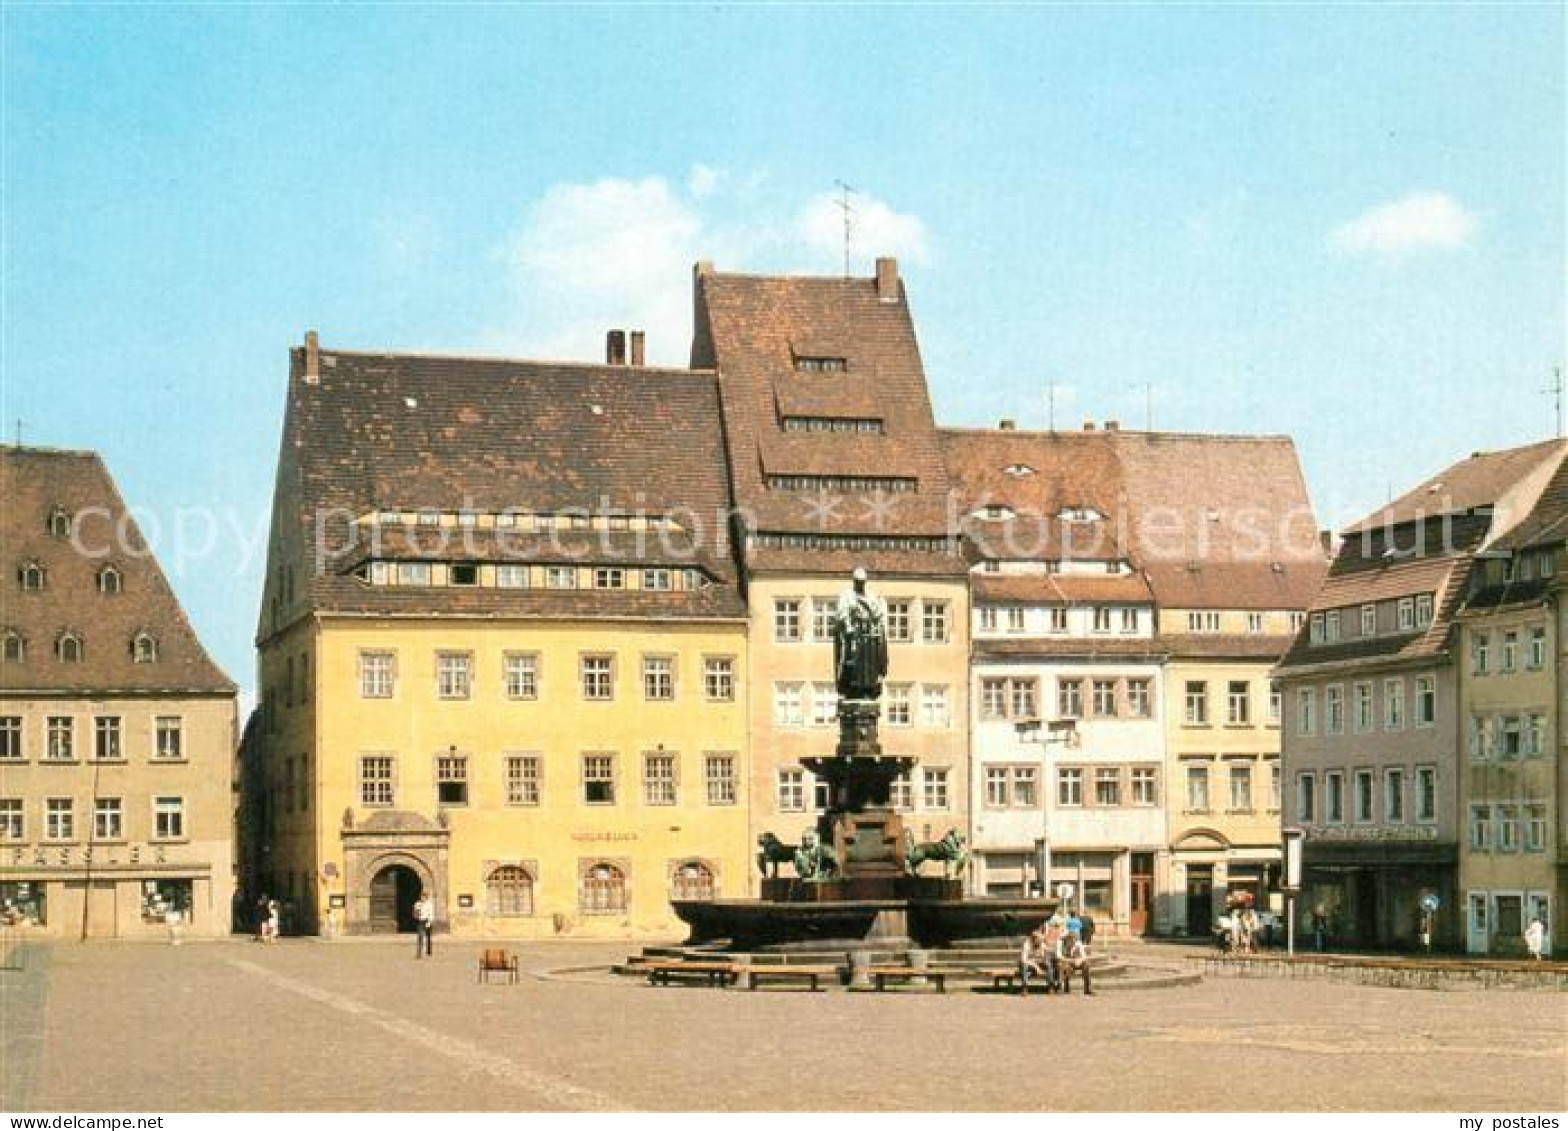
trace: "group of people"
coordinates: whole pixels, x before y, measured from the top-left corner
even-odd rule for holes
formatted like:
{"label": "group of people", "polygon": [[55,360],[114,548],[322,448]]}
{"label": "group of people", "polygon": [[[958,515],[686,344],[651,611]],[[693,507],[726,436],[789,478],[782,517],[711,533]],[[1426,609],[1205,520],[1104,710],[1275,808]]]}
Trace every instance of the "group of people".
{"label": "group of people", "polygon": [[275,942],[281,933],[281,909],[277,900],[270,898],[264,894],[257,901],[255,914],[256,924],[255,941],[268,943]]}
{"label": "group of people", "polygon": [[1230,909],[1218,919],[1216,926],[1216,942],[1220,949],[1228,953],[1245,954],[1255,953],[1260,929],[1260,919],[1254,907],[1249,905]]}
{"label": "group of people", "polygon": [[1083,995],[1093,995],[1088,946],[1092,938],[1094,928],[1093,919],[1067,914],[1058,909],[1040,928],[1031,932],[1024,940],[1020,954],[1018,974],[1023,993],[1027,995],[1032,978],[1044,981],[1046,992],[1070,993],[1071,977],[1075,972],[1081,974]]}

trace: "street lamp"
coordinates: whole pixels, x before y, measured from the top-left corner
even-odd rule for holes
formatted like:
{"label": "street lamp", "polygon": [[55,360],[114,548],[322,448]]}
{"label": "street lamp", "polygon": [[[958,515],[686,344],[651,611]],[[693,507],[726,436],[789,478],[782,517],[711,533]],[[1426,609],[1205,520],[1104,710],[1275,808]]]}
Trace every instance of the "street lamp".
{"label": "street lamp", "polygon": [[1076,719],[1058,719],[1045,722],[1037,718],[1016,721],[1015,727],[1020,743],[1038,745],[1041,749],[1041,768],[1042,836],[1037,842],[1036,864],[1039,894],[1043,898],[1047,896],[1051,872],[1050,817],[1053,794],[1049,771],[1049,748],[1055,744],[1075,749],[1080,743]]}

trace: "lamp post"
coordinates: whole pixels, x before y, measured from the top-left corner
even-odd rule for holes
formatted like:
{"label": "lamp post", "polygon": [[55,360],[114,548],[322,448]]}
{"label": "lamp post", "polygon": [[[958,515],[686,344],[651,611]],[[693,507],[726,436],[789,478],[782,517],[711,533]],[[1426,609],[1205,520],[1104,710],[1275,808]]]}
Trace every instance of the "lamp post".
{"label": "lamp post", "polygon": [[1042,835],[1037,842],[1036,865],[1039,892],[1042,898],[1048,897],[1052,862],[1050,836],[1052,793],[1049,771],[1049,748],[1056,744],[1074,749],[1078,744],[1077,720],[1071,718],[1054,720],[1046,723],[1039,719],[1020,720],[1015,726],[1020,743],[1039,745],[1041,752],[1041,774],[1040,783],[1042,810]]}

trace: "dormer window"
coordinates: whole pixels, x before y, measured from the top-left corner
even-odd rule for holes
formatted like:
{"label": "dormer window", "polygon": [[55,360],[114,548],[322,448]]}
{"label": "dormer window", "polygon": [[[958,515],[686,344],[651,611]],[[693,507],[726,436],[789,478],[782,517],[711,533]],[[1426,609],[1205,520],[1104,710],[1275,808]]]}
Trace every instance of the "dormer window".
{"label": "dormer window", "polygon": [[823,373],[841,373],[847,371],[847,359],[842,357],[820,356],[796,356],[794,360],[796,372]]}
{"label": "dormer window", "polygon": [[152,663],[158,660],[158,647],[156,639],[149,633],[144,631],[137,633],[132,642],[132,658],[135,663]]}
{"label": "dormer window", "polygon": [[14,630],[7,630],[0,639],[0,660],[9,663],[25,662],[26,648],[25,638],[18,632]]}
{"label": "dormer window", "polygon": [[1058,519],[1063,522],[1076,523],[1096,522],[1101,520],[1104,516],[1092,507],[1077,505],[1062,508],[1058,514]]}
{"label": "dormer window", "polygon": [[72,523],[70,514],[62,507],[57,505],[50,511],[47,522],[47,530],[50,535],[56,537],[68,537],[71,532]]}
{"label": "dormer window", "polygon": [[1003,469],[1005,474],[1017,478],[1021,478],[1033,475],[1035,472],[1033,468],[1026,464],[1020,463],[1015,463],[1009,465]]}
{"label": "dormer window", "polygon": [[476,586],[479,581],[479,571],[477,565],[469,563],[452,564],[449,569],[449,575],[450,583],[455,586]]}
{"label": "dormer window", "polygon": [[975,515],[986,520],[996,521],[1013,519],[1016,513],[1012,508],[1004,504],[994,503],[983,506]]}
{"label": "dormer window", "polygon": [[84,657],[84,644],[81,638],[73,632],[66,632],[57,639],[55,649],[58,661],[64,663],[80,663]]}
{"label": "dormer window", "polygon": [[21,567],[18,574],[21,587],[24,591],[40,591],[45,588],[46,580],[46,570],[39,564],[35,562],[29,562]]}
{"label": "dormer window", "polygon": [[123,576],[116,567],[109,565],[104,567],[99,571],[97,579],[99,592],[106,595],[119,595],[123,590]]}

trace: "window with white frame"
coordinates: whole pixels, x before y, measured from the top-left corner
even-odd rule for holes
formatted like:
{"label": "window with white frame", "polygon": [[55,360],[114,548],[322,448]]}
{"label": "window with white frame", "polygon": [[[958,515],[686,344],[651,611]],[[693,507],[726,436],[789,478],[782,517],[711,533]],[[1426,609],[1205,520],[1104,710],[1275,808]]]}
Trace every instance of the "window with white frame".
{"label": "window with white frame", "polygon": [[392,807],[395,799],[394,758],[389,755],[362,755],[359,760],[359,793],[361,807]]}
{"label": "window with white frame", "polygon": [[1519,807],[1514,804],[1503,804],[1496,807],[1496,847],[1499,852],[1510,853],[1517,852],[1520,846]]}
{"label": "window with white frame", "polygon": [[1469,811],[1469,846],[1472,851],[1482,852],[1490,851],[1492,842],[1491,821],[1491,806],[1483,804],[1471,804]]}
{"label": "window with white frame", "polygon": [[1500,671],[1504,674],[1511,674],[1517,670],[1519,645],[1518,631],[1504,631],[1502,641]]}
{"label": "window with white frame", "polygon": [[572,590],[578,588],[578,572],[575,566],[547,566],[545,572],[546,588],[554,590]]}
{"label": "window with white frame", "polygon": [[1269,811],[1276,813],[1280,812],[1282,808],[1282,767],[1279,758],[1269,758],[1264,760],[1269,772]]}
{"label": "window with white frame", "polygon": [[643,683],[644,699],[651,701],[673,701],[675,697],[675,657],[665,655],[657,656],[644,655],[643,660]]}
{"label": "window with white frame", "polygon": [[113,797],[101,797],[95,799],[94,810],[94,839],[101,841],[118,841],[124,838],[124,822],[123,799]]}
{"label": "window with white frame", "polygon": [[950,806],[949,779],[949,769],[945,767],[928,767],[921,768],[922,784],[922,802],[924,810],[933,811],[946,811]]}
{"label": "window with white frame", "polygon": [[1316,776],[1312,773],[1298,773],[1296,785],[1296,815],[1298,823],[1305,825],[1314,823],[1316,816]]}
{"label": "window with white frame", "polygon": [[1544,714],[1535,713],[1527,716],[1524,721],[1524,743],[1523,752],[1526,757],[1539,757],[1544,755],[1548,744],[1547,733],[1547,720]]}
{"label": "window with white frame", "polygon": [[19,761],[25,757],[21,716],[0,716],[0,761]]}
{"label": "window with white frame", "polygon": [[44,834],[47,841],[70,841],[75,839],[74,824],[74,800],[69,798],[46,798],[45,803],[45,821]]}
{"label": "window with white frame", "polygon": [[928,599],[923,599],[922,604],[922,642],[930,644],[939,644],[948,642],[948,602]]}
{"label": "window with white frame", "polygon": [[1209,724],[1208,701],[1208,683],[1201,681],[1186,681],[1185,686],[1185,710],[1184,723],[1189,726],[1203,726]]}
{"label": "window with white frame", "polygon": [[1254,807],[1252,766],[1241,763],[1231,763],[1228,767],[1229,797],[1229,811],[1235,813],[1251,813]]}
{"label": "window with white frame", "polygon": [[1541,670],[1545,667],[1546,653],[1546,631],[1543,627],[1532,628],[1526,663],[1529,670]]}
{"label": "window with white frame", "polygon": [[1064,807],[1081,807],[1083,803],[1083,769],[1075,767],[1062,767],[1057,770],[1057,805]]}
{"label": "window with white frame", "polygon": [[1405,820],[1405,776],[1403,768],[1391,767],[1384,770],[1384,821],[1388,824],[1403,824]]}
{"label": "window with white frame", "polygon": [[542,758],[536,754],[512,754],[505,757],[503,766],[506,804],[510,806],[538,806],[541,802]]}
{"label": "window with white frame", "polygon": [[1343,733],[1344,723],[1343,688],[1339,685],[1331,685],[1325,688],[1325,733],[1332,735]]}
{"label": "window with white frame", "polygon": [[1264,614],[1260,612],[1253,611],[1246,614],[1246,630],[1248,634],[1253,635],[1263,634],[1265,621]]}
{"label": "window with white frame", "polygon": [[176,796],[156,796],[154,800],[154,838],[160,840],[180,840],[185,838],[185,815],[183,798]]}
{"label": "window with white frame", "polygon": [[1476,632],[1471,638],[1471,674],[1475,676],[1483,676],[1488,674],[1489,668],[1490,646],[1490,634],[1486,632]]}
{"label": "window with white frame", "polygon": [[67,716],[48,716],[46,722],[46,759],[53,761],[71,761],[75,758],[74,737],[74,718]]}
{"label": "window with white frame", "polygon": [[657,592],[665,592],[673,589],[673,572],[669,568],[657,567],[655,568],[646,568],[641,571],[641,588],[646,591]]}
{"label": "window with white frame", "polygon": [[1353,782],[1354,821],[1358,824],[1371,824],[1374,819],[1374,776],[1373,771],[1365,769],[1355,771]]}
{"label": "window with white frame", "polygon": [[1354,701],[1354,726],[1357,733],[1365,733],[1374,729],[1374,704],[1373,685],[1369,682],[1359,682],[1353,685]]}
{"label": "window with white frame", "polygon": [[643,799],[645,804],[652,806],[673,806],[677,802],[676,757],[673,753],[660,750],[645,753],[643,759]]}
{"label": "window with white frame", "polygon": [[592,570],[593,585],[594,589],[625,589],[625,569],[617,567],[597,567]]}
{"label": "window with white frame", "polygon": [[439,806],[467,806],[469,798],[468,757],[461,754],[450,753],[437,756],[435,769],[436,801]]}
{"label": "window with white frame", "polygon": [[1376,606],[1372,604],[1362,605],[1360,612],[1360,634],[1364,637],[1376,636],[1377,628]]}
{"label": "window with white frame", "polygon": [[1252,722],[1251,701],[1251,687],[1249,681],[1229,681],[1227,687],[1227,723],[1233,726],[1248,725]]}
{"label": "window with white frame", "polygon": [[1096,633],[1109,633],[1112,629],[1112,608],[1097,605],[1092,611],[1092,630]]}
{"label": "window with white frame", "polygon": [[1096,807],[1119,807],[1122,802],[1121,770],[1117,767],[1097,767],[1094,774],[1094,798]]}
{"label": "window with white frame", "polygon": [[830,682],[814,682],[812,686],[811,721],[813,726],[825,727],[833,724],[837,717],[838,709],[838,697],[835,685]]}
{"label": "window with white frame", "polygon": [[496,583],[498,588],[515,589],[524,589],[529,587],[529,566],[517,564],[501,564],[496,566]]}
{"label": "window with white frame", "polygon": [[1325,613],[1324,634],[1325,643],[1332,644],[1339,642],[1341,638],[1341,614],[1339,610],[1332,610]]}
{"label": "window with white frame", "polygon": [[1118,713],[1118,688],[1116,679],[1096,678],[1091,681],[1091,705],[1094,716],[1098,718],[1115,718]]}
{"label": "window with white frame", "polygon": [[1304,736],[1309,736],[1315,733],[1316,695],[1315,690],[1311,688],[1299,688],[1298,693],[1298,733]]}
{"label": "window with white frame", "polygon": [[837,611],[837,602],[830,598],[815,598],[812,602],[812,626],[811,637],[814,642],[828,642],[832,640],[833,627]]}
{"label": "window with white frame", "polygon": [[94,719],[94,758],[99,761],[118,761],[123,759],[122,732],[122,719],[118,716],[99,716]]}
{"label": "window with white frame", "polygon": [[1272,727],[1278,727],[1282,724],[1283,704],[1283,691],[1277,683],[1270,683],[1268,695],[1268,725]]}
{"label": "window with white frame", "polygon": [[777,806],[780,812],[801,812],[805,810],[806,792],[805,773],[803,769],[795,768],[782,768],[777,771]]}
{"label": "window with white frame", "polygon": [[1124,634],[1135,634],[1138,630],[1138,609],[1129,607],[1119,609],[1119,631]]}
{"label": "window with white frame", "polygon": [[472,682],[472,655],[466,652],[438,652],[437,657],[437,692],[439,698],[451,700],[466,699],[471,696]]}
{"label": "window with white frame", "polygon": [[1415,769],[1415,820],[1420,823],[1431,823],[1436,821],[1437,805],[1437,783],[1435,766],[1422,766]]}
{"label": "window with white frame", "polygon": [[885,602],[887,631],[889,643],[906,643],[912,641],[912,626],[911,601],[907,599],[892,599]]}
{"label": "window with white frame", "polygon": [[1126,681],[1125,687],[1128,716],[1135,718],[1150,718],[1152,714],[1152,682],[1146,678],[1131,678]]}
{"label": "window with white frame", "polygon": [[359,655],[360,693],[362,698],[390,698],[394,695],[396,672],[396,653],[388,651],[363,651]]}
{"label": "window with white frame", "polygon": [[774,641],[782,643],[801,641],[801,600],[796,598],[786,598],[774,600]]}
{"label": "window with white frame", "polygon": [[1221,631],[1221,614],[1217,611],[1189,611],[1187,615],[1188,632],[1198,634],[1213,634]]}
{"label": "window with white frame", "polygon": [[584,803],[591,805],[611,805],[615,803],[616,790],[615,755],[608,753],[583,754],[581,761],[581,775]]}
{"label": "window with white frame", "polygon": [[1547,851],[1547,807],[1543,804],[1530,804],[1525,807],[1525,834],[1524,851],[1536,853]]}
{"label": "window with white frame", "polygon": [[1074,719],[1083,717],[1083,680],[1079,678],[1063,678],[1057,680],[1057,692],[1058,698],[1057,713],[1060,718]]}
{"label": "window with white frame", "polygon": [[1327,771],[1324,776],[1326,822],[1330,824],[1340,824],[1344,822],[1344,780],[1343,773],[1339,771]]}
{"label": "window with white frame", "polygon": [[25,840],[25,818],[22,798],[0,798],[0,840],[16,841]]}
{"label": "window with white frame", "polygon": [[1014,634],[1023,633],[1026,627],[1025,608],[1014,606],[1006,609],[1006,632]]}
{"label": "window with white frame", "polygon": [[1142,807],[1158,805],[1156,770],[1151,767],[1133,767],[1129,772],[1131,804]]}
{"label": "window with white frame", "polygon": [[886,712],[887,723],[891,727],[908,727],[913,725],[913,684],[905,683],[885,684]]}
{"label": "window with white frame", "polygon": [[998,627],[998,610],[994,607],[988,606],[980,608],[978,612],[979,622],[979,629],[984,632],[996,631]]}
{"label": "window with white frame", "polygon": [[1420,676],[1415,679],[1415,725],[1420,728],[1435,726],[1437,710],[1437,690],[1434,676]]}
{"label": "window with white frame", "polygon": [[1403,679],[1386,679],[1383,686],[1384,702],[1384,730],[1395,731],[1403,729],[1405,712],[1405,685]]}
{"label": "window with white frame", "polygon": [[1400,598],[1397,604],[1397,626],[1399,631],[1404,632],[1412,631],[1415,627],[1415,603],[1413,597]]}
{"label": "window with white frame", "polygon": [[947,728],[950,724],[948,686],[944,684],[924,684],[922,688],[921,710],[922,714],[922,725],[928,728]]}
{"label": "window with white frame", "polygon": [[1316,645],[1324,643],[1325,625],[1325,618],[1323,613],[1313,613],[1310,622],[1309,639],[1311,644]]}
{"label": "window with white frame", "polygon": [[1186,810],[1191,813],[1206,813],[1210,811],[1210,774],[1208,765],[1199,763],[1188,763],[1185,768],[1187,794],[1186,801]]}
{"label": "window with white frame", "polygon": [[1415,616],[1417,628],[1426,628],[1432,624],[1434,614],[1433,609],[1433,596],[1429,594],[1422,594],[1417,596],[1415,606]]}
{"label": "window with white frame", "polygon": [[805,722],[804,711],[804,683],[796,681],[786,681],[774,683],[774,723],[779,726],[794,727],[803,726]]}
{"label": "window with white frame", "polygon": [[539,696],[539,655],[532,653],[509,652],[503,656],[503,682],[506,698],[513,700],[536,700]]}
{"label": "window with white frame", "polygon": [[1068,610],[1064,607],[1050,607],[1047,613],[1047,627],[1049,632],[1053,634],[1066,634],[1069,629],[1069,621]]}
{"label": "window with white frame", "polygon": [[729,657],[706,657],[704,663],[704,691],[707,701],[722,702],[734,701],[735,696],[734,673],[734,660]]}
{"label": "window with white frame", "polygon": [[588,655],[580,658],[580,676],[581,698],[590,701],[607,701],[613,698],[614,677],[613,668],[613,657],[609,655]]}

